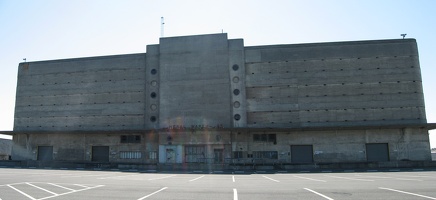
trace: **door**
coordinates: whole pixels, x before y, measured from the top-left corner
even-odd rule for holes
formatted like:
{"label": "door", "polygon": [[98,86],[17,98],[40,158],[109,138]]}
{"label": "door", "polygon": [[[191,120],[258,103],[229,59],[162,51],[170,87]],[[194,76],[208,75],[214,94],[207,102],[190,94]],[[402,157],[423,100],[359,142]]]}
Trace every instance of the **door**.
{"label": "door", "polygon": [[175,150],[172,148],[167,148],[166,151],[166,163],[175,163],[176,159]]}
{"label": "door", "polygon": [[53,146],[38,146],[38,151],[37,160],[44,161],[52,161],[53,159]]}
{"label": "door", "polygon": [[368,143],[370,144],[366,144],[366,149],[367,161],[374,162],[378,162],[389,161],[389,155],[388,144],[386,143]]}
{"label": "door", "polygon": [[223,163],[223,149],[214,149],[214,163]]}
{"label": "door", "polygon": [[291,162],[294,163],[313,163],[313,146],[311,145],[292,145],[291,148]]}
{"label": "door", "polygon": [[92,149],[92,161],[101,162],[109,162],[109,146],[93,146]]}

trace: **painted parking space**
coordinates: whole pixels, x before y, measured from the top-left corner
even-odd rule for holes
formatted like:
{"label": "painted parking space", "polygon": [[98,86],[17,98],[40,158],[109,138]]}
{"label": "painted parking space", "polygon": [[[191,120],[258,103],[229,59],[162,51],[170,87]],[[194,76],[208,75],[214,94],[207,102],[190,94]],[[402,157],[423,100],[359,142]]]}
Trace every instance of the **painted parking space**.
{"label": "painted parking space", "polygon": [[90,185],[76,184],[54,183],[32,182],[22,182],[20,183],[15,183],[4,185],[0,185],[0,199],[3,200],[9,199],[13,200],[20,199],[28,199],[37,200],[50,199],[56,197],[67,195],[96,188],[102,187],[105,185]]}
{"label": "painted parking space", "polygon": [[[96,198],[115,199],[123,198],[136,200],[151,199],[264,199],[268,198],[277,199],[291,198],[296,199],[424,199],[436,199],[436,191],[432,186],[436,185],[436,172],[388,172],[312,173],[240,174],[206,174],[164,173],[116,172],[100,171],[70,171],[34,170],[12,171],[15,175],[8,174],[8,169],[3,169],[0,173],[0,199],[28,199],[37,200],[57,198],[70,199]],[[10,179],[1,179],[4,177],[14,177],[18,182],[10,182]],[[29,176],[20,176],[20,172]],[[79,179],[81,184],[77,184]]]}

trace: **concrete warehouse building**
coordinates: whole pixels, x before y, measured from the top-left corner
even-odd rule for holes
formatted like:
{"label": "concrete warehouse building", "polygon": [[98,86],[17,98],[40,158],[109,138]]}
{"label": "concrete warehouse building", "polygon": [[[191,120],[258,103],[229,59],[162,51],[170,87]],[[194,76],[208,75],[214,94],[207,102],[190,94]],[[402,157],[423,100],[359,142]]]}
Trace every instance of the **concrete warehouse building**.
{"label": "concrete warehouse building", "polygon": [[273,164],[288,165],[306,163],[352,163],[412,161],[431,161],[428,130],[436,127],[426,121],[425,109],[417,45],[415,39],[383,40],[260,46],[245,47],[242,39],[228,39],[226,34],[203,35],[161,38],[159,44],[147,46],[147,53],[19,63],[14,130],[2,133],[13,135],[12,160],[56,161],[173,166],[188,168],[204,165],[224,168],[230,165],[258,164]]}

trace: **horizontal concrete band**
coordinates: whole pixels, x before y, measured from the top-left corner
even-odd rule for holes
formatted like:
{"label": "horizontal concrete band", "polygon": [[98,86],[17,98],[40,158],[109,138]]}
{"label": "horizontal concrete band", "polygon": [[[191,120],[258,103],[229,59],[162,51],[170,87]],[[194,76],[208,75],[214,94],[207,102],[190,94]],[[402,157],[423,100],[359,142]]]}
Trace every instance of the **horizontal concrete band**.
{"label": "horizontal concrete band", "polygon": [[136,130],[106,130],[84,131],[0,131],[0,134],[10,135],[21,134],[36,134],[40,133],[47,134],[53,133],[54,134],[59,134],[66,133],[64,134],[83,133],[89,134],[98,133],[121,133],[119,134],[128,133],[136,133],[159,132],[167,132],[170,130],[175,132],[180,131],[199,131],[204,130],[227,131],[232,131],[236,132],[240,131],[249,132],[258,132],[263,131],[278,132],[301,131],[308,131],[331,130],[349,130],[372,129],[387,129],[410,128],[420,128],[428,130],[436,129],[436,123],[428,123],[424,124],[407,124],[385,125],[363,126],[336,126],[314,127],[308,127],[286,128],[193,128],[189,127],[173,129],[163,128],[165,129],[150,129],[144,130],[140,129]]}

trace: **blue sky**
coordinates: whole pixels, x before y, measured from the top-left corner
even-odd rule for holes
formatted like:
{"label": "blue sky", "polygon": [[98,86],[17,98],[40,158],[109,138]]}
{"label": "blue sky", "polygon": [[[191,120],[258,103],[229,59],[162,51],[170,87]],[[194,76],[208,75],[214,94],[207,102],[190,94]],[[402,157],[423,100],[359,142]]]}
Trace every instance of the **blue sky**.
{"label": "blue sky", "polygon": [[[165,36],[178,36],[217,33],[224,31],[231,38],[243,38],[246,46],[274,44],[286,44],[343,41],[387,39],[398,39],[402,33],[407,33],[406,37],[417,39],[419,50],[428,123],[436,123],[436,89],[432,88],[436,85],[436,56],[433,52],[436,45],[436,1],[428,0],[405,1],[401,0],[364,0],[360,1],[346,0],[304,0],[298,1],[286,0],[249,0],[245,1],[231,0],[186,0],[182,1],[160,0],[137,1],[131,0],[118,1],[104,0],[84,1],[50,0],[33,1],[17,0],[0,0],[0,130],[12,130],[17,70],[18,63],[25,57],[28,61],[33,61],[120,54],[141,53],[146,52],[146,45],[158,43],[160,35],[160,17],[165,17]],[[431,131],[431,146],[436,148],[436,131]]]}

